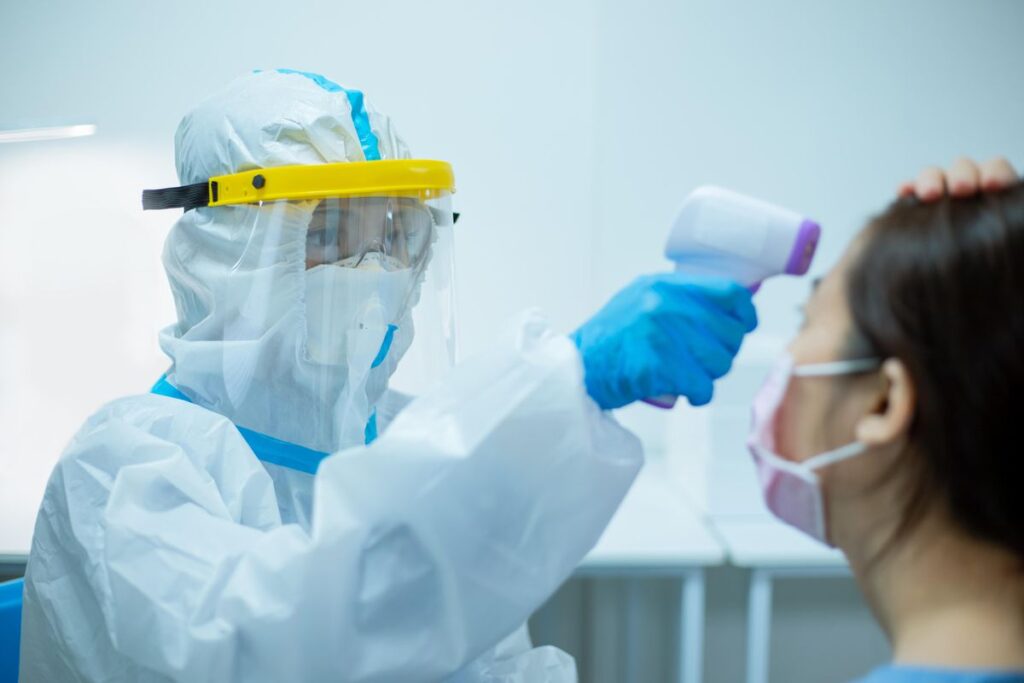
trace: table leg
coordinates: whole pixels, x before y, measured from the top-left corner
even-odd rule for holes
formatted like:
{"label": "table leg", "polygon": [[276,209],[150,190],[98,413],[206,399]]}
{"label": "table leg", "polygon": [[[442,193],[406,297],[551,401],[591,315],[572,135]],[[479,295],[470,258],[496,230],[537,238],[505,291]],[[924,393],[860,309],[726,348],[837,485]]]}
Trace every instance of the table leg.
{"label": "table leg", "polygon": [[624,588],[626,604],[626,622],[624,667],[626,680],[635,680],[639,665],[637,658],[637,634],[640,630],[642,621],[641,614],[640,579],[636,578],[625,578],[624,583]]}
{"label": "table leg", "polygon": [[705,609],[705,578],[703,569],[697,568],[688,571],[683,577],[680,594],[680,646],[679,677],[680,683],[701,683],[703,672],[703,656]]}
{"label": "table leg", "polygon": [[773,582],[773,577],[770,571],[762,569],[754,569],[751,574],[748,605],[747,683],[767,683],[768,677]]}

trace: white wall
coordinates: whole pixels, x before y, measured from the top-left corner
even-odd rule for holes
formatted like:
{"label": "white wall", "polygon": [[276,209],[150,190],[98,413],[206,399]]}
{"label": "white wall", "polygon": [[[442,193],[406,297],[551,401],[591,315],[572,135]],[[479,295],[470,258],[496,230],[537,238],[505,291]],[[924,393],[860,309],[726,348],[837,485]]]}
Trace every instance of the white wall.
{"label": "white wall", "polygon": [[[827,268],[866,216],[887,202],[897,182],[928,163],[1003,153],[1024,164],[1024,83],[1019,65],[1024,64],[1024,3],[1003,1],[887,0],[736,2],[645,0],[482,2],[195,2],[5,2],[0,10],[0,128],[94,121],[100,134],[87,140],[0,146],[0,430],[0,547],[18,542],[53,459],[87,413],[109,398],[146,388],[165,365],[156,346],[155,331],[173,318],[159,266],[159,245],[172,213],[143,216],[136,208],[140,189],[174,184],[171,139],[177,122],[190,105],[241,71],[282,66],[320,71],[345,85],[365,89],[372,104],[392,115],[416,154],[452,160],[459,184],[457,250],[463,349],[469,353],[485,347],[492,329],[520,308],[540,304],[559,328],[569,330],[621,285],[640,272],[667,267],[660,254],[667,224],[685,192],[709,181],[784,203],[819,219],[827,229],[815,270]],[[791,332],[806,283],[771,283],[758,295],[763,334],[783,338]],[[623,413],[657,455],[678,448],[665,440],[668,415],[641,406]],[[776,671],[781,680],[802,681],[798,655],[790,668]],[[876,639],[865,616],[860,638]],[[807,609],[808,624],[823,616]]]}

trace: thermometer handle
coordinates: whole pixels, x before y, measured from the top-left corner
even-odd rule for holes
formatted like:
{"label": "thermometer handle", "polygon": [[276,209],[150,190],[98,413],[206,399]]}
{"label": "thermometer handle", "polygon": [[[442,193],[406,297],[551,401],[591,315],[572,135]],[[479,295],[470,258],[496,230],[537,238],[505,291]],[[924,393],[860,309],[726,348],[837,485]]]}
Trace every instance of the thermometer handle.
{"label": "thermometer handle", "polygon": [[[678,396],[666,395],[663,395],[654,397],[643,399],[644,402],[650,405],[661,409],[670,410],[675,407],[678,400]],[[747,287],[755,295],[762,283],[755,283]]]}

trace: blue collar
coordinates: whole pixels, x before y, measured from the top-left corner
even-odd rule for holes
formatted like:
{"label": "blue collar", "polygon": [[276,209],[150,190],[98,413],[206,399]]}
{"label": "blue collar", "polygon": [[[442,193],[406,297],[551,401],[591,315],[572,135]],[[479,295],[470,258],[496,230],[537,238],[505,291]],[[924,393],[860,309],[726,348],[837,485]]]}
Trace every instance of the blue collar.
{"label": "blue collar", "polygon": [[[315,475],[321,461],[330,454],[285,441],[236,425],[237,430],[260,460],[283,467]],[[151,393],[165,396],[193,403],[188,397],[168,382],[165,374],[151,387]],[[374,411],[366,427],[365,435],[367,445],[377,438],[376,410]]]}

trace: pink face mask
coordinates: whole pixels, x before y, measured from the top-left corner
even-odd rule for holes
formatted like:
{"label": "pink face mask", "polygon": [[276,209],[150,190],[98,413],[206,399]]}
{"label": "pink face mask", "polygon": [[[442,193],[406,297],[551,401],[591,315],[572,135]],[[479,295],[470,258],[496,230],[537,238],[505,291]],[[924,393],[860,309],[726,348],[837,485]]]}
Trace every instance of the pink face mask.
{"label": "pink face mask", "polygon": [[819,478],[816,471],[829,465],[855,456],[865,451],[866,447],[857,441],[799,462],[787,460],[778,454],[775,436],[776,423],[791,377],[826,377],[852,374],[878,368],[879,361],[872,359],[849,360],[810,365],[796,366],[789,353],[784,353],[754,399],[752,427],[748,440],[748,447],[755,461],[765,502],[770,511],[780,520],[829,545],[825,519],[824,501]]}

